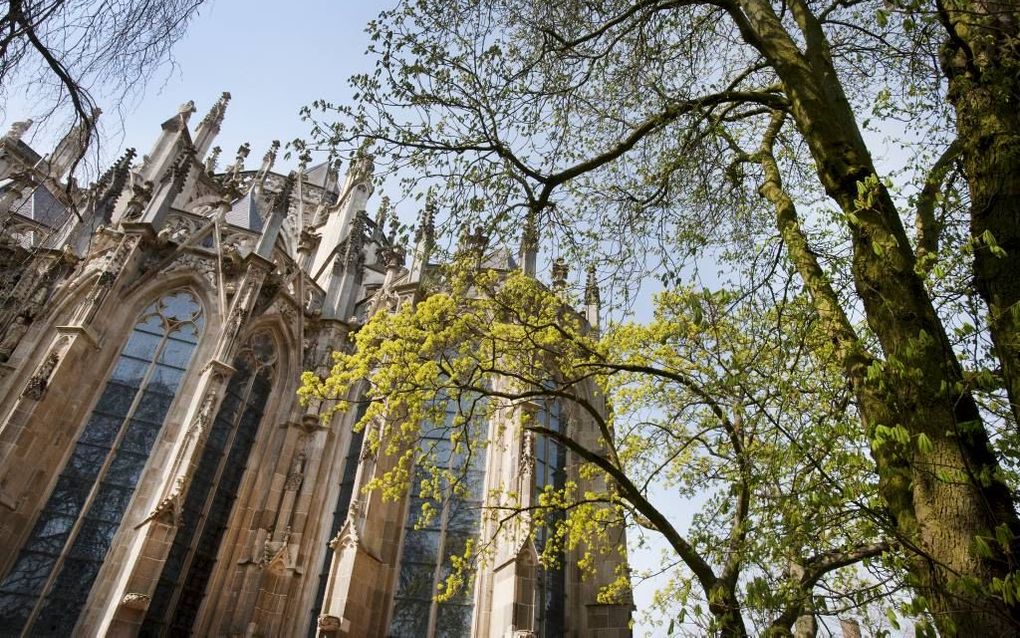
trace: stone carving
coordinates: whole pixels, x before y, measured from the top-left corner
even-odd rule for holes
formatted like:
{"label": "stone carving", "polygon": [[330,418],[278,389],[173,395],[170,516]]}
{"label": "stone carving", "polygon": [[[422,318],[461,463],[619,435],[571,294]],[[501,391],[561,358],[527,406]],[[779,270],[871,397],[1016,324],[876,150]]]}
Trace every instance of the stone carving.
{"label": "stone carving", "polygon": [[522,433],[521,444],[521,451],[519,472],[522,477],[532,475],[535,467],[535,434],[529,430]]}
{"label": "stone carving", "polygon": [[306,459],[306,454],[302,451],[295,456],[288,474],[284,488],[287,491],[297,491],[300,487],[304,476],[303,472]]}
{"label": "stone carving", "polygon": [[557,258],[552,265],[552,284],[554,288],[560,289],[565,288],[569,271],[567,266],[561,258]]}
{"label": "stone carving", "polygon": [[168,495],[161,500],[143,522],[156,521],[174,527],[179,526],[181,521],[181,505],[180,501],[185,488],[185,477],[178,477],[175,481],[173,487]]}
{"label": "stone carving", "polygon": [[142,611],[147,610],[151,601],[151,597],[145,594],[132,592],[127,592],[121,600],[121,605],[127,608]]}
{"label": "stone carving", "polygon": [[254,249],[256,240],[255,237],[248,233],[239,231],[227,231],[221,241],[221,245],[225,259],[229,255],[231,259],[235,259],[238,261],[249,253]]}
{"label": "stone carving", "polygon": [[281,317],[286,325],[295,326],[298,312],[296,302],[290,297],[283,295],[278,295],[271,305],[269,311],[260,313],[261,314],[268,314],[268,312],[274,312]]}
{"label": "stone carving", "polygon": [[367,153],[367,144],[362,146],[358,151],[351,166],[352,180],[351,184],[359,185],[371,182],[374,172],[374,155]]}
{"label": "stone carving", "polygon": [[311,287],[311,283],[309,282],[306,289],[306,312],[311,316],[316,317],[321,315],[325,299],[325,293],[315,288]]}
{"label": "stone carving", "polygon": [[108,270],[102,270],[97,278],[93,287],[84,301],[78,314],[80,324],[85,325],[90,322],[98,311],[103,301],[116,280],[116,274]]}
{"label": "stone carving", "polygon": [[253,265],[249,269],[240,289],[237,293],[231,309],[226,320],[220,348],[222,353],[230,353],[244,324],[251,312],[267,273],[264,269]]}
{"label": "stone carving", "polygon": [[151,199],[154,185],[152,181],[146,180],[142,181],[140,180],[132,185],[132,196],[128,203],[123,217],[123,221],[133,221],[140,218],[146,206]]}
{"label": "stone carving", "polygon": [[307,228],[301,231],[299,239],[299,246],[298,251],[306,253],[311,253],[316,249],[321,240],[321,235]]}
{"label": "stone carving", "polygon": [[217,401],[217,390],[211,389],[206,395],[188,431],[187,436],[197,438],[202,438],[212,420]]}
{"label": "stone carving", "polygon": [[34,124],[33,119],[29,119],[22,121],[18,121],[13,123],[5,136],[8,139],[14,141],[20,141],[25,132]]}
{"label": "stone carving", "polygon": [[594,264],[590,264],[588,268],[587,272],[584,296],[585,305],[600,306],[600,294],[596,277],[596,270]]}
{"label": "stone carving", "polygon": [[358,548],[360,541],[354,521],[355,519],[349,514],[345,523],[337,534],[328,544],[335,553],[339,553],[345,550],[352,550]]}
{"label": "stone carving", "polygon": [[0,343],[0,362],[7,362],[23,336],[27,332],[29,325],[28,319],[23,315],[17,315],[11,324],[7,328],[6,333]]}
{"label": "stone carving", "polygon": [[362,513],[363,505],[360,498],[356,497],[351,500],[349,507],[347,519],[350,521],[354,521],[358,520]]}
{"label": "stone carving", "polygon": [[341,631],[342,623],[341,618],[331,615],[320,615],[317,620],[317,626],[320,631],[333,633]]}
{"label": "stone carving", "polygon": [[289,525],[285,530],[282,540],[278,541],[266,540],[263,545],[259,564],[264,566],[269,563],[281,553],[286,547],[289,541],[290,533]]}
{"label": "stone carving", "polygon": [[332,356],[333,349],[326,338],[320,338],[314,341],[306,338],[304,346],[305,354],[303,366],[306,370],[314,370],[320,366],[329,367],[332,360]]}
{"label": "stone carving", "polygon": [[214,173],[217,165],[218,159],[222,151],[221,146],[214,146],[211,150],[209,155],[206,159],[205,164],[205,171],[211,174]]}
{"label": "stone carving", "polygon": [[129,235],[124,237],[114,250],[109,252],[102,260],[98,277],[88,295],[79,307],[75,315],[78,325],[87,325],[93,319],[112,289],[117,278],[128,258],[140,240],[140,236],[134,235]]}
{"label": "stone carving", "polygon": [[186,122],[187,122],[191,115],[197,110],[193,100],[189,100],[179,106],[177,112],[180,117]]}
{"label": "stone carving", "polygon": [[193,215],[178,213],[172,213],[167,216],[163,228],[169,232],[172,240],[180,243],[189,236],[195,233],[208,223],[209,220],[205,218],[200,218]]}
{"label": "stone carving", "polygon": [[238,149],[235,159],[235,163],[227,167],[226,171],[229,181],[238,182],[241,173],[244,169],[244,162],[250,153],[250,143],[244,142]]}
{"label": "stone carving", "polygon": [[49,354],[30,379],[22,395],[23,397],[34,400],[38,400],[42,398],[47,388],[51,377],[60,360],[60,352],[56,350]]}
{"label": "stone carving", "polygon": [[215,261],[200,255],[189,253],[181,253],[177,258],[162,271],[165,273],[171,273],[181,271],[199,273],[214,288],[217,282],[216,269]]}

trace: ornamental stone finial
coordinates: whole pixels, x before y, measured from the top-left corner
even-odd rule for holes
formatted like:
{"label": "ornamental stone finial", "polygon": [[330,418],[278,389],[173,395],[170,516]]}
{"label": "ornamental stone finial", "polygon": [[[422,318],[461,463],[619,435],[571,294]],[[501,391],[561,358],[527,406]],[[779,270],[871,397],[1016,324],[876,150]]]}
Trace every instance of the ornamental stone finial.
{"label": "ornamental stone finial", "polygon": [[213,174],[217,166],[218,160],[222,150],[220,146],[214,146],[211,150],[209,155],[206,159],[205,164],[205,171]]}
{"label": "ornamental stone finial", "polygon": [[552,268],[552,282],[553,288],[558,290],[565,288],[569,271],[568,267],[562,258],[557,257],[553,263]]}
{"label": "ornamental stone finial", "polygon": [[28,120],[13,122],[5,136],[8,139],[14,141],[19,141],[27,130],[29,130],[33,124],[33,120],[29,118]]}
{"label": "ornamental stone finial", "polygon": [[[220,97],[210,110],[201,121],[199,127],[214,127],[218,128],[221,125],[225,115],[227,105],[231,98],[230,92],[223,92]],[[192,113],[195,110],[192,102]]]}
{"label": "ornamental stone finial", "polygon": [[584,301],[586,305],[593,306],[600,306],[600,293],[596,278],[596,269],[594,264],[588,264]]}

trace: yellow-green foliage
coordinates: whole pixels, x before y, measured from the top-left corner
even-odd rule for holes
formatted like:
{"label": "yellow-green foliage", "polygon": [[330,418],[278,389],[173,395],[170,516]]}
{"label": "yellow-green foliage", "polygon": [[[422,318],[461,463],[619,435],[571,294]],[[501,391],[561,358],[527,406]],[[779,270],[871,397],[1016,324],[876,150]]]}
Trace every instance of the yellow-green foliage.
{"label": "yellow-green foliage", "polygon": [[[773,304],[730,294],[679,288],[657,295],[652,322],[610,325],[599,337],[554,293],[521,272],[503,273],[452,268],[438,290],[419,301],[373,316],[335,356],[333,369],[325,380],[306,372],[301,396],[327,401],[322,416],[351,408],[351,391],[360,386],[368,408],[357,427],[366,428],[370,449],[398,460],[368,485],[390,499],[402,498],[418,473],[425,521],[437,515],[436,503],[463,493],[467,462],[445,467],[419,445],[424,423],[442,423],[448,408],[457,415],[448,426],[455,458],[485,454],[488,422],[503,408],[527,400],[559,400],[571,414],[565,443],[577,470],[562,489],[546,487],[527,514],[533,530],[548,528],[541,564],[551,567],[568,551],[584,574],[592,574],[620,550],[619,528],[626,521],[666,534],[680,534],[683,544],[673,542],[669,582],[660,597],[661,603],[694,610],[710,593],[691,586],[699,561],[719,575],[735,572],[739,602],[765,618],[804,593],[786,579],[789,562],[879,538],[879,530],[867,511],[877,503],[866,450],[829,340],[818,328],[804,296]],[[453,560],[451,575],[435,594],[442,599],[453,596],[476,564],[490,557],[484,539]],[[875,584],[851,567],[827,576],[832,600],[853,600]],[[500,506],[484,520],[509,524],[507,512],[522,503],[517,485],[494,486],[488,502]],[[599,575],[609,584],[600,595],[601,601],[623,600],[629,591],[629,578],[622,566]],[[698,509],[686,530],[678,521],[677,498]],[[519,418],[514,427],[541,429],[535,419]],[[657,511],[667,522],[649,520]]]}

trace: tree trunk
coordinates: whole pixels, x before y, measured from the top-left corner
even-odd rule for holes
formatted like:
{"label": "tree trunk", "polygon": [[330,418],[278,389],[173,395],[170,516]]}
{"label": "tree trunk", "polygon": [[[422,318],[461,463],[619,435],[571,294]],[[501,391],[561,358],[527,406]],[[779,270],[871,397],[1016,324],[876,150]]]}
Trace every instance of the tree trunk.
{"label": "tree trunk", "polygon": [[[821,183],[846,216],[853,247],[853,277],[870,326],[878,338],[887,359],[878,371],[887,408],[879,412],[893,416],[895,422],[876,422],[862,409],[870,432],[881,426],[903,426],[911,441],[899,451],[910,467],[909,488],[877,458],[880,477],[910,490],[910,501],[885,499],[906,545],[916,551],[910,567],[918,588],[927,597],[941,632],[954,635],[958,626],[976,635],[1008,635],[1020,628],[1020,607],[1006,604],[988,590],[994,579],[1004,579],[1012,573],[1011,556],[1020,554],[1020,526],[1009,491],[999,477],[998,466],[972,395],[963,386],[962,370],[920,277],[916,274],[914,256],[896,207],[879,178],[831,62],[822,29],[803,3],[793,2],[793,15],[805,37],[805,52],[793,41],[768,3],[758,0],[740,0],[742,28],[776,71],[791,105],[791,113],[812,154]],[[1012,540],[1005,549],[992,541],[979,551],[976,537],[994,537],[998,527],[1005,526]],[[870,391],[856,385],[862,408],[871,401]],[[918,450],[921,434],[931,443]]]}
{"label": "tree trunk", "polygon": [[733,583],[727,583],[724,579],[720,579],[708,593],[709,599],[709,610],[713,617],[716,633],[719,638],[746,638],[747,632],[741,613],[742,609],[735,595],[735,589]]}
{"label": "tree trunk", "polygon": [[952,1],[945,3],[943,21],[950,35],[943,51],[943,69],[949,81],[949,100],[956,109],[957,129],[970,196],[971,234],[975,241],[973,268],[976,288],[988,307],[990,332],[1016,426],[1020,426],[1020,108],[1020,52],[1016,47],[1020,14],[1015,4],[991,2],[984,3]]}

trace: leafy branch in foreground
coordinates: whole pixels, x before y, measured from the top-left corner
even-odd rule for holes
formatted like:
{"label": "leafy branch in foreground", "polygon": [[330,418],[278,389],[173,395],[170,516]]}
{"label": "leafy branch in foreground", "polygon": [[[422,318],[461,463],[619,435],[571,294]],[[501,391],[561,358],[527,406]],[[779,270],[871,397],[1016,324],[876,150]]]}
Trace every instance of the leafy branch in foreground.
{"label": "leafy branch in foreground", "polygon": [[[669,577],[671,615],[683,610],[702,627],[731,637],[757,633],[786,636],[798,618],[831,613],[863,613],[877,588],[888,593],[900,586],[886,564],[896,552],[894,527],[881,511],[867,453],[833,349],[802,295],[778,300],[680,289],[657,296],[654,322],[615,324],[599,336],[554,292],[526,275],[459,268],[450,271],[440,291],[371,317],[355,336],[352,350],[335,354],[335,366],[325,380],[306,372],[302,392],[306,398],[337,399],[334,410],[350,409],[349,390],[364,382],[367,409],[358,426],[366,429],[371,449],[400,459],[370,487],[397,499],[415,484],[416,498],[457,498],[472,464],[508,428],[524,440],[531,437],[562,444],[581,472],[560,487],[546,486],[533,503],[523,497],[529,486],[491,484],[484,517],[499,529],[525,523],[532,536],[546,531],[542,562],[554,565],[559,551],[579,551],[588,570],[620,541],[609,532],[627,521],[661,534],[678,562]],[[452,465],[422,444],[429,430],[446,423]],[[568,427],[552,428],[540,415],[543,406],[561,405]],[[483,537],[460,565],[486,559],[492,536]],[[676,505],[677,496],[698,510],[688,530]],[[619,595],[628,580],[623,576],[605,596]],[[707,602],[707,615],[698,616],[699,600]],[[463,582],[462,570],[450,578]]]}

